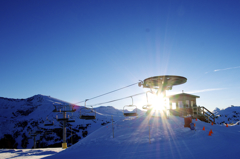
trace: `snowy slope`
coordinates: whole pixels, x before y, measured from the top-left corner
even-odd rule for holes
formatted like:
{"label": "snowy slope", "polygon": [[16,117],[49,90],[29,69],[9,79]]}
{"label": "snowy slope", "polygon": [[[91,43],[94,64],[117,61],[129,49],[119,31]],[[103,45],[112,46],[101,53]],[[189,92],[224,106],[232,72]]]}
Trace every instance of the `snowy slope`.
{"label": "snowy slope", "polygon": [[[127,118],[114,123],[114,139],[113,137],[112,126],[110,124],[97,130],[71,147],[52,156],[46,157],[46,159],[75,158],[82,158],[95,159],[99,158],[110,159],[114,158],[135,159],[157,158],[166,159],[173,159],[177,158],[188,159],[200,159],[204,158],[209,159],[216,158],[220,159],[229,158],[239,158],[240,126],[231,126],[227,127],[219,125],[213,125],[200,121],[193,121],[196,125],[196,131],[184,127],[184,119],[179,117],[171,117],[168,119],[154,118],[150,119],[150,139],[151,143],[149,143],[149,135],[148,118],[144,116],[137,118]],[[213,132],[212,136],[208,136],[211,128]],[[205,127],[205,131],[202,131],[203,127]]]}
{"label": "snowy slope", "polygon": [[216,123],[219,124],[226,124],[226,123],[230,124],[234,124],[239,125],[240,117],[240,106],[233,106],[223,109],[216,108],[213,112],[217,117],[216,119]]}
{"label": "snowy slope", "polygon": [[[40,95],[36,95],[26,99],[18,99],[0,98],[0,108],[1,112],[0,117],[0,142],[1,148],[5,148],[6,144],[10,148],[31,148],[33,145],[33,139],[29,139],[29,132],[34,132],[38,130],[44,131],[49,130],[53,132],[49,134],[43,133],[37,136],[38,143],[37,146],[40,147],[60,147],[62,142],[62,124],[56,120],[56,115],[61,118],[62,114],[60,113],[52,112],[55,108],[53,104],[71,104],[49,96]],[[80,106],[72,106],[76,111],[72,113],[67,113],[67,116],[72,119],[75,119],[75,122],[67,123],[67,139],[68,145],[71,145],[71,127],[72,129],[73,139],[73,143],[75,143],[89,134],[106,124],[112,121],[112,114],[114,121],[124,118],[122,111],[110,106],[106,107],[102,106],[98,108],[94,108],[97,112],[97,120],[84,120],[79,118]],[[47,123],[46,116],[51,122],[54,121],[54,126],[44,126],[44,123]],[[9,146],[9,141],[10,143],[11,146]]]}
{"label": "snowy slope", "polygon": [[38,159],[43,158],[49,156],[50,156],[59,152],[62,151],[62,148],[46,148],[42,149],[0,149],[0,158],[3,159],[10,159],[8,158],[15,159]]}

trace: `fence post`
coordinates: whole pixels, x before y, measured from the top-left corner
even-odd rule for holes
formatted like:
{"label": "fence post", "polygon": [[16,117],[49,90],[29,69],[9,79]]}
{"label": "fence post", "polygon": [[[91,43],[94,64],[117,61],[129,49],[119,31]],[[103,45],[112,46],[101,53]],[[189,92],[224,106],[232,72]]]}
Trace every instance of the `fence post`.
{"label": "fence post", "polygon": [[149,119],[148,120],[149,132],[149,142],[151,145],[150,134],[150,117],[148,117]]}
{"label": "fence post", "polygon": [[34,149],[36,149],[36,135],[34,135]]}
{"label": "fence post", "polygon": [[114,139],[114,132],[113,119],[113,115],[112,118],[112,125],[113,137]]}
{"label": "fence post", "polygon": [[72,125],[71,127],[71,142],[73,146],[72,132]]}

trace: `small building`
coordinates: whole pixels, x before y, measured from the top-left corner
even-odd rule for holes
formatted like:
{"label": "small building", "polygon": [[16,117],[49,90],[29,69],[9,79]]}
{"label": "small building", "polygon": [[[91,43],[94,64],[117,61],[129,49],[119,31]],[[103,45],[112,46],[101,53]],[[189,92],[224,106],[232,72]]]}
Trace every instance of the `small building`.
{"label": "small building", "polygon": [[193,115],[193,108],[197,106],[196,99],[201,97],[199,96],[198,96],[190,94],[184,93],[179,93],[181,94],[177,94],[168,96],[169,100],[169,106],[171,114],[179,116],[187,115],[189,114]]}
{"label": "small building", "polygon": [[173,103],[175,103],[176,107],[176,109],[181,108],[192,108],[192,107],[197,105],[196,102],[196,98],[200,98],[200,96],[198,96],[190,94],[184,93],[179,93],[181,94],[177,94],[169,96],[168,95],[169,101],[169,105],[171,110],[172,108]]}

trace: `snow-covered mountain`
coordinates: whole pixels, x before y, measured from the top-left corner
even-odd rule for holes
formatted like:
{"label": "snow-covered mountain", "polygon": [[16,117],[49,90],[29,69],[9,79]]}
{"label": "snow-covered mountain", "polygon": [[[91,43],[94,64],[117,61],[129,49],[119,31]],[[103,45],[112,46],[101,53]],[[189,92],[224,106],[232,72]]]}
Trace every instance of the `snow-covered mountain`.
{"label": "snow-covered mountain", "polygon": [[44,159],[63,159],[68,158],[75,159],[79,158],[96,159],[102,158],[107,159],[150,159],[175,159],[179,158],[184,159],[221,159],[230,158],[232,159],[239,158],[239,144],[240,140],[239,135],[240,127],[237,125],[230,125],[227,127],[224,125],[218,125],[205,122],[198,120],[193,120],[195,127],[194,131],[184,125],[184,119],[181,117],[174,116],[158,118],[149,116],[142,116],[138,118],[129,118],[120,120],[113,124],[110,124],[97,130],[82,140],[67,149],[46,158]]}
{"label": "snow-covered mountain", "polygon": [[171,116],[167,118],[165,117],[159,118],[148,116],[141,116],[138,118],[124,118],[117,121],[112,125],[111,123],[108,124],[95,131],[69,148],[65,149],[57,148],[35,149],[19,149],[15,150],[7,149],[0,149],[0,158],[6,159],[9,158],[29,158],[37,159],[41,158],[50,159],[63,159],[67,158],[76,159],[80,158],[95,159],[103,158],[106,159],[146,159],[150,158],[173,159],[179,158],[186,159],[212,159],[239,158],[239,144],[240,140],[239,136],[240,128],[238,125],[230,125],[227,127],[224,125],[213,124],[197,120],[193,120],[195,127],[194,131],[184,125],[184,119],[181,117]]}
{"label": "snow-covered mountain", "polygon": [[[0,149],[1,158],[7,158],[15,156],[20,157],[39,158],[49,156],[48,159],[73,158],[90,158],[94,159],[99,158],[109,159],[116,158],[142,159],[149,158],[179,158],[190,159],[194,158],[198,159],[203,158],[239,158],[239,144],[240,140],[239,135],[240,127],[236,124],[226,126],[222,124],[212,124],[198,120],[193,120],[195,127],[194,131],[184,126],[184,119],[181,117],[171,116],[167,118],[164,117],[160,118],[144,116],[124,118],[121,111],[109,106],[107,107],[97,107],[97,119],[92,121],[76,119],[76,123],[71,123],[74,130],[75,136],[80,138],[79,142],[64,150],[57,149],[55,150],[51,149],[23,150],[14,150]],[[25,132],[28,127],[33,129],[37,127],[29,121],[23,129],[24,124],[16,124],[27,119],[31,121],[31,113],[33,113],[45,105],[41,104],[25,118],[19,113],[19,117],[14,117],[19,121],[13,120],[9,121],[5,119],[11,119],[15,116],[5,115],[0,117],[9,123],[9,129],[6,125],[3,129],[4,122],[1,122],[1,135],[3,131],[9,131],[17,144],[21,144],[20,137],[15,138],[13,137],[16,130],[20,130],[21,135]],[[229,122],[237,121],[240,107],[235,106],[224,109],[215,109],[214,113],[218,116],[217,123],[227,120]],[[57,122],[56,126],[61,132],[54,131],[53,134],[41,137],[41,143],[46,143],[52,146],[62,142],[60,136],[62,132],[60,124]],[[40,128],[45,129],[44,125],[40,121],[47,115],[45,114],[39,117],[33,118]],[[65,102],[45,96],[42,96],[44,103],[48,100],[52,102]],[[48,117],[54,119],[53,113],[54,105],[48,107],[49,113]],[[8,108],[14,112],[20,112],[20,105],[18,109],[10,104]],[[81,134],[86,130],[92,134],[85,136]],[[115,121],[113,124],[107,123],[111,120],[112,114]],[[77,110],[72,114],[79,113],[79,107],[73,107]],[[70,143],[69,126],[68,124],[68,143]],[[35,95],[31,101],[38,101]],[[31,142],[27,146],[32,147]],[[6,108],[2,109],[7,112]],[[1,141],[5,139],[3,137]],[[2,108],[4,107],[1,103]]]}
{"label": "snow-covered mountain", "polygon": [[230,107],[228,107],[224,109],[214,108],[216,109],[212,112],[216,115],[216,124],[225,124],[227,123],[232,125],[234,124],[239,125],[240,117],[240,106],[233,106],[233,105]]}
{"label": "snow-covered mountain", "polygon": [[[36,95],[26,99],[16,99],[6,98],[0,97],[0,108],[1,112],[0,117],[0,148],[32,148],[34,143],[32,138],[30,138],[29,132],[33,133],[39,130],[44,132],[36,136],[37,142],[38,140],[37,147],[61,147],[62,141],[62,123],[57,121],[56,116],[61,117],[62,113],[52,111],[55,109],[54,104],[66,105],[70,105],[76,111],[72,113],[67,113],[67,116],[72,119],[75,119],[75,122],[71,122],[67,124],[67,142],[70,147],[71,142],[75,143],[89,134],[106,124],[112,122],[112,116],[114,121],[124,118],[122,111],[115,108],[111,106],[101,106],[97,108],[93,108],[96,110],[96,120],[84,120],[79,118],[81,106],[72,105],[69,103],[49,96],[41,95]],[[54,122],[54,126],[44,126],[44,123],[50,122]],[[141,114],[145,113],[140,110],[137,111]],[[71,135],[71,130],[72,132],[72,138]],[[48,122],[46,119],[47,116]]]}

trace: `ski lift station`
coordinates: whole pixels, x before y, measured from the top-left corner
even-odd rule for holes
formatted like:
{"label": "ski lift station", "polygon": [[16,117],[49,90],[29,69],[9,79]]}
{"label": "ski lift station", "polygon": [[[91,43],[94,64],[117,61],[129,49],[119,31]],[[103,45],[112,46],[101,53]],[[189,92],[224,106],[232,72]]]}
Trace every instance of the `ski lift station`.
{"label": "ski lift station", "polygon": [[200,98],[200,97],[195,95],[184,93],[179,93],[181,94],[177,94],[168,96],[169,100],[169,110],[171,114],[178,115],[178,117],[181,113],[183,117],[184,116],[189,115],[187,114],[195,115],[193,111],[194,108],[197,107],[196,100],[196,98]]}
{"label": "ski lift station", "polygon": [[[156,76],[145,79],[143,82],[139,83],[140,88],[141,87],[150,89],[151,94],[152,92],[153,94],[155,89],[155,94],[162,94],[165,101],[167,97],[169,100],[169,108],[165,110],[168,111],[170,115],[179,116],[183,117],[190,116],[193,118],[198,118],[203,121],[207,122],[211,122],[215,123],[215,117],[213,113],[206,108],[202,106],[197,106],[197,104],[196,99],[201,97],[200,96],[189,94],[182,92],[182,93],[169,96],[166,96],[166,90],[172,90],[172,87],[178,85],[183,84],[187,82],[187,78],[181,76],[166,75],[162,76]],[[148,104],[144,106],[143,105],[143,109],[147,109],[149,113],[151,110],[152,112],[152,106]],[[163,106],[164,105],[159,105],[159,107]],[[167,107],[165,102],[165,108]]]}
{"label": "ski lift station", "polygon": [[[182,117],[186,119],[185,124],[186,127],[190,127],[190,123],[192,122],[192,118],[197,118],[203,121],[215,123],[215,118],[214,114],[204,107],[197,106],[196,99],[201,97],[195,95],[189,94],[182,92],[182,93],[169,96],[166,96],[166,91],[172,90],[173,86],[179,85],[183,84],[187,82],[187,78],[181,76],[169,75],[165,75],[161,76],[156,76],[147,78],[143,81],[138,82],[124,87],[89,99],[77,103],[85,103],[84,106],[81,106],[79,112],[79,118],[85,120],[97,120],[97,113],[94,107],[98,105],[102,105],[120,100],[127,99],[131,98],[131,104],[123,106],[123,117],[138,117],[138,106],[134,105],[134,101],[133,97],[140,95],[146,95],[147,104],[143,105],[141,108],[147,110],[146,115],[149,119],[152,117],[166,117],[166,120],[170,115]],[[109,94],[131,86],[136,85],[148,90],[141,93],[122,98],[109,101],[102,103],[87,105],[87,101]],[[76,111],[71,105],[62,105],[54,104],[55,108],[52,112],[61,113],[61,117],[56,116],[57,121],[63,122],[63,141],[62,146],[64,149],[67,148],[66,135],[66,124],[69,122],[75,122],[75,119],[72,119],[72,117],[66,114],[68,113],[72,113]],[[156,104],[152,104],[149,100],[149,95],[162,100],[162,102]],[[52,126],[55,124],[47,118],[45,126]],[[167,104],[166,100],[169,100],[169,105]],[[113,115],[112,117],[112,126],[113,124]],[[113,130],[113,138],[114,136],[114,128]],[[186,120],[188,122],[186,125]]]}

